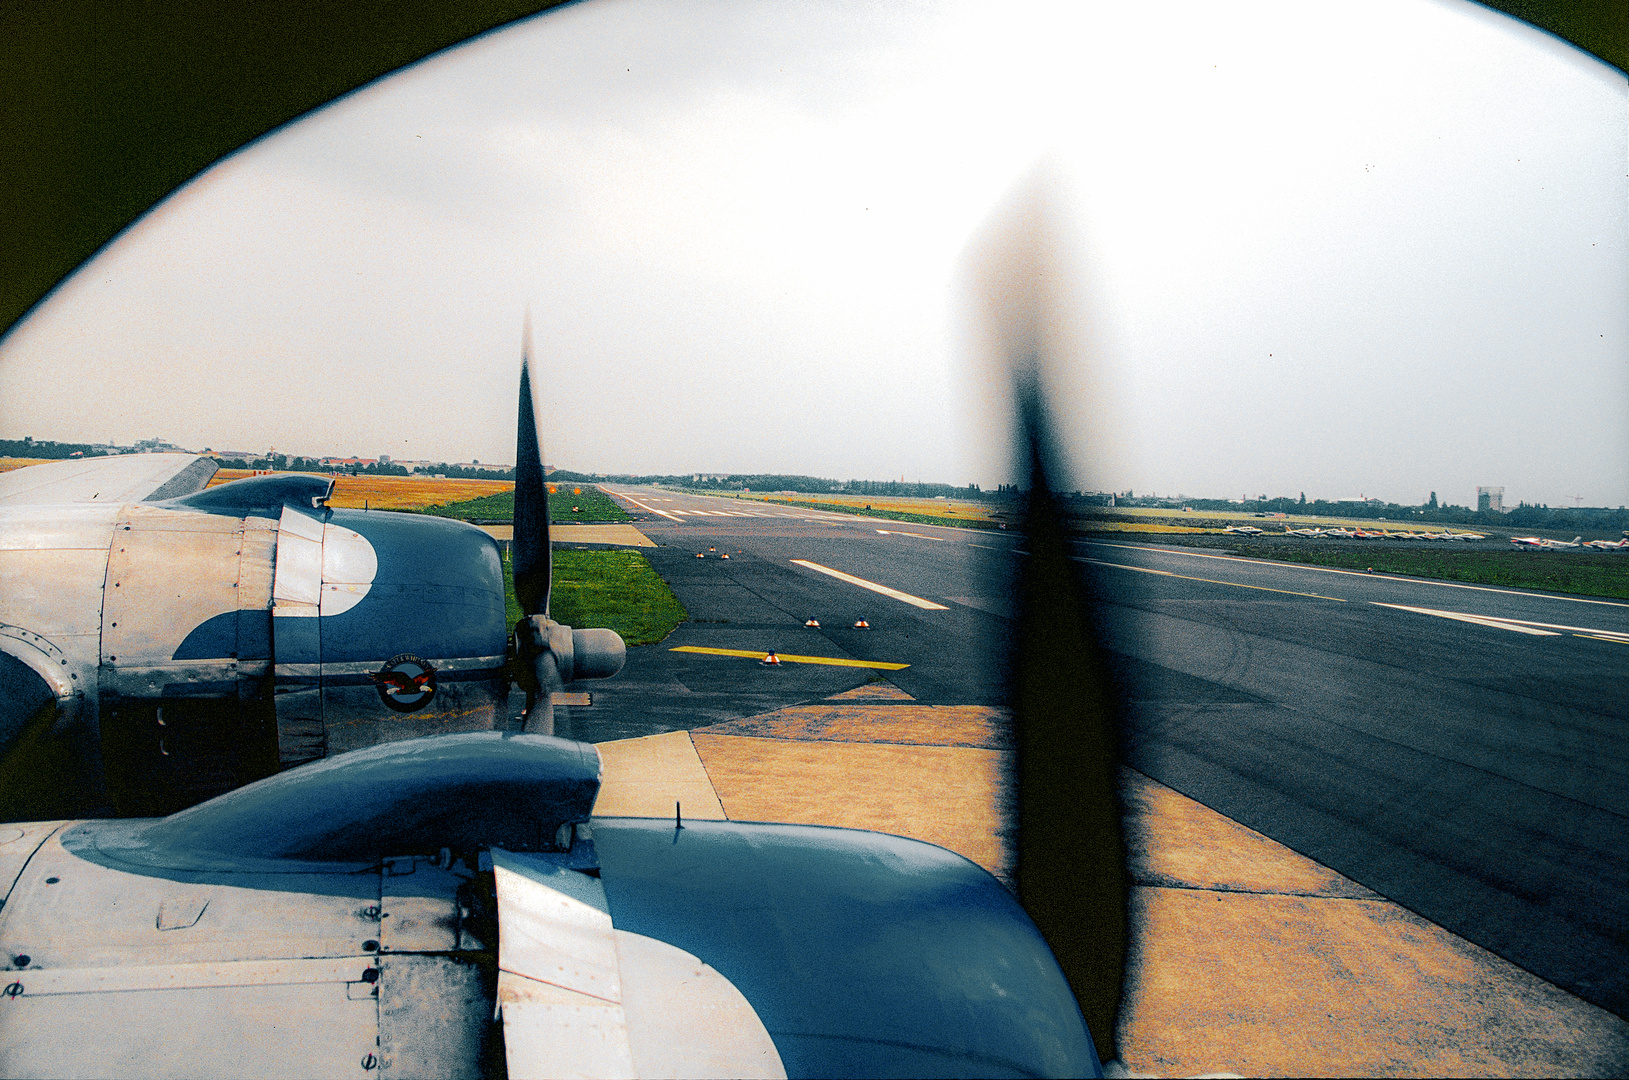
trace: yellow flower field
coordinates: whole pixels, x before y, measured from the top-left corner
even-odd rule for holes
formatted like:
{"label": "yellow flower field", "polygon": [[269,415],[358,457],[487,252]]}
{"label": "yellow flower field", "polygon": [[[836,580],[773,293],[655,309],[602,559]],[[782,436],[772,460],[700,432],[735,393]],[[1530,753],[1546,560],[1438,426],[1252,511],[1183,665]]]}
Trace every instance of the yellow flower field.
{"label": "yellow flower field", "polygon": [[[386,510],[419,509],[509,491],[514,487],[513,481],[470,479],[437,479],[419,476],[346,476],[337,476],[330,505],[339,508],[368,508]],[[253,475],[253,471],[222,469],[216,473],[211,485]]]}
{"label": "yellow flower field", "polygon": [[868,506],[875,510],[969,520],[990,520],[993,515],[993,508],[982,503],[963,500],[852,495],[806,494],[785,496],[754,493],[741,494],[740,498],[785,503],[814,503],[861,509]]}
{"label": "yellow flower field", "polygon": [[1155,522],[1117,522],[1093,521],[1088,518],[1078,518],[1075,523],[1096,532],[1158,533],[1163,534],[1188,533],[1221,533],[1223,529],[1178,525],[1171,525]]}

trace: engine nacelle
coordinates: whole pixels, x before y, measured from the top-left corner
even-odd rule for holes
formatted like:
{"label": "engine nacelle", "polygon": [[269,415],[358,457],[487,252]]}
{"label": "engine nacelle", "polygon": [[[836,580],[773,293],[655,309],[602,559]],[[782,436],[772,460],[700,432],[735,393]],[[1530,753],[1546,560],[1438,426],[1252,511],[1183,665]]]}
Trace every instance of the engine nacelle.
{"label": "engine nacelle", "polygon": [[[246,479],[161,503],[0,506],[0,700],[0,755],[34,754],[24,771],[58,768],[65,753],[90,770],[120,813],[151,816],[171,811],[293,765],[376,743],[445,732],[490,730],[504,717],[509,689],[503,573],[496,541],[473,526],[430,516],[328,509],[328,478],[281,475]],[[17,816],[58,817],[48,805],[8,807]],[[39,730],[37,699],[56,702],[47,731]]]}

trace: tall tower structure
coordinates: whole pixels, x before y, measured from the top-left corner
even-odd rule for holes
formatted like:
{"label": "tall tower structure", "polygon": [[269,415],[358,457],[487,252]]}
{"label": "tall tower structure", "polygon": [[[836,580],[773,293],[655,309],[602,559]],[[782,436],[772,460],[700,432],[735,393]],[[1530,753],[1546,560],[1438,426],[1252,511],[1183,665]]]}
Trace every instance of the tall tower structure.
{"label": "tall tower structure", "polygon": [[1477,509],[1504,512],[1503,504],[1504,486],[1477,486]]}

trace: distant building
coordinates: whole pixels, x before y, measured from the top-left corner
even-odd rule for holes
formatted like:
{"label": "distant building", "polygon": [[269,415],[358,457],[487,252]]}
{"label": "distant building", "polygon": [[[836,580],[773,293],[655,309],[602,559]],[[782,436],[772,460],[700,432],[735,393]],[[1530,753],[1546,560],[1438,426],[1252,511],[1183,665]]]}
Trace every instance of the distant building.
{"label": "distant building", "polygon": [[1503,502],[1504,486],[1477,486],[1477,507],[1478,511],[1491,510],[1499,512],[1504,512]]}

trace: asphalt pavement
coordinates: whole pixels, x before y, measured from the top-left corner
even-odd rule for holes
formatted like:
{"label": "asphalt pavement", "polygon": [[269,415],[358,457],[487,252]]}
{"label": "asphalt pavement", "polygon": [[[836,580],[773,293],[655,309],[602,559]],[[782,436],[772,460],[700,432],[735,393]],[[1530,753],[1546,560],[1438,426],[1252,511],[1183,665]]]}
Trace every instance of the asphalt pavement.
{"label": "asphalt pavement", "polygon": [[[1077,541],[1075,549],[1122,705],[1123,755],[1132,767],[1621,1017],[1629,1014],[1629,790],[1624,736],[1629,725],[1629,604],[1308,567],[1142,543]],[[622,676],[592,688],[594,707],[569,710],[567,734],[596,741],[702,726],[821,698],[881,678],[928,705],[1002,702],[1012,574],[1021,556],[1021,538],[1010,533],[940,528],[739,500],[612,486],[656,547],[646,552],[692,616],[662,644],[635,649]],[[838,662],[759,664],[757,650]]]}

